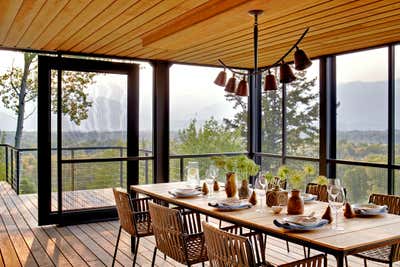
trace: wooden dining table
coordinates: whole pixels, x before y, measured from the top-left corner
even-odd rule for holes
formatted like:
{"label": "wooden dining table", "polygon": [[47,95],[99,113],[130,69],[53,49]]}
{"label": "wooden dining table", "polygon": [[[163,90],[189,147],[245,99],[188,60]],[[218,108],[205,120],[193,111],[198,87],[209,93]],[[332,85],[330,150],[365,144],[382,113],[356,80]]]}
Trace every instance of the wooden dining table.
{"label": "wooden dining table", "polygon": [[[175,183],[165,183],[141,185],[135,185],[131,186],[132,192],[146,195],[159,200],[196,211],[202,214],[219,219],[260,232],[323,252],[333,255],[336,258],[338,267],[344,266],[344,260],[345,256],[350,255],[375,248],[394,244],[400,242],[400,216],[390,214],[386,214],[382,216],[366,217],[359,217],[348,219],[344,218],[342,211],[338,218],[339,225],[345,229],[341,231],[333,230],[331,225],[326,225],[321,228],[310,231],[296,232],[285,230],[274,225],[273,220],[287,216],[285,208],[280,214],[273,214],[272,210],[264,205],[265,212],[261,213],[256,211],[257,207],[233,211],[220,211],[215,208],[208,205],[210,198],[202,195],[190,198],[178,198],[173,196],[168,192],[176,188],[184,187],[185,182],[179,182]],[[313,213],[317,216],[322,216],[328,204],[323,202],[316,201],[305,204],[304,211],[305,215]],[[226,196],[224,190],[214,193],[212,200],[224,199]]]}

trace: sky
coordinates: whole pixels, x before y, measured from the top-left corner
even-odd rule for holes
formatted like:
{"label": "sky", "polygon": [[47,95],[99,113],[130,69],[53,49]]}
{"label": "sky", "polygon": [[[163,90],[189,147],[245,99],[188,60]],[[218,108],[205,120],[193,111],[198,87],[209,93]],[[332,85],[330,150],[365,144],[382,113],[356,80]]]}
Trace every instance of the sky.
{"label": "sky", "polygon": [[[216,68],[181,65],[173,65],[170,70],[170,104],[171,130],[181,129],[188,124],[189,119],[196,118],[200,124],[212,116],[220,121],[224,118],[231,118],[236,114],[232,104],[226,101],[223,88],[216,86],[213,82],[221,68]],[[125,78],[120,75],[107,74],[95,76],[96,83],[89,88],[89,94],[93,104],[96,116],[105,122],[100,125],[94,120],[84,123],[79,127],[64,124],[65,130],[83,130],[87,131],[108,128],[112,130],[125,128],[126,111],[124,109],[126,103]],[[339,85],[359,81],[370,82],[383,81],[387,80],[387,48],[369,51],[337,56],[337,78]],[[149,63],[140,63],[140,131],[150,131],[152,127],[152,69]],[[13,65],[22,67],[23,61],[22,53],[0,50],[1,63],[0,68],[0,75]],[[15,116],[0,104],[0,119],[4,121],[0,123],[0,130],[15,130]],[[311,78],[318,76],[319,66],[318,61],[314,61],[313,65],[307,70],[307,76]],[[30,131],[36,130],[36,116],[33,116],[25,122],[25,130]],[[34,110],[36,104],[30,104],[27,109]],[[397,72],[397,77],[400,77],[399,66]],[[396,57],[400,60],[400,50]],[[117,111],[119,116],[114,116]],[[105,104],[104,99],[109,100]]]}

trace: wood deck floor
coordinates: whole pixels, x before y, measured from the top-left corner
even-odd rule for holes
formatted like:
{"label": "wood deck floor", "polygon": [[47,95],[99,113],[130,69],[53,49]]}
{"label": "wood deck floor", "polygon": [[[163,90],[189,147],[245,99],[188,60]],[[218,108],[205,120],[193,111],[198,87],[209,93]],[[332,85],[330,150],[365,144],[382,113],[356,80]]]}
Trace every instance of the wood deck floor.
{"label": "wood deck floor", "polygon": [[[119,225],[118,221],[114,221],[61,227],[51,226],[37,227],[37,194],[17,196],[7,183],[0,182],[0,267],[5,266],[110,266]],[[301,246],[290,244],[291,252],[287,253],[284,241],[268,237],[267,252],[267,258],[272,262],[277,264],[303,258],[303,250]],[[116,266],[132,266],[132,256],[130,252],[130,237],[123,232],[118,252]],[[153,236],[141,240],[137,262],[138,266],[150,266],[154,242]],[[157,266],[182,266],[170,259],[164,261],[162,255],[157,256]],[[362,261],[354,257],[349,257],[349,266],[363,266]],[[335,266],[336,262],[333,258],[329,258],[329,266]],[[367,266],[385,266],[371,263]]]}

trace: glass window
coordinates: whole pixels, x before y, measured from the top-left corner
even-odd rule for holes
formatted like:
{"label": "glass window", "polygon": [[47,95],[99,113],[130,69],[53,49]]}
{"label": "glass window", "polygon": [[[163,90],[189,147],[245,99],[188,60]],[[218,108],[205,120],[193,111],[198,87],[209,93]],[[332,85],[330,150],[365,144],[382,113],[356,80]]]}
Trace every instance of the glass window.
{"label": "glass window", "polygon": [[304,186],[303,190],[305,190],[307,184],[313,182],[319,174],[319,162],[306,161],[304,160],[287,159],[286,161],[286,165],[290,168],[294,170],[302,171],[303,172],[306,168],[307,170],[307,174],[305,174],[304,181]]}
{"label": "glass window", "polygon": [[[274,91],[270,91],[263,93],[262,100],[261,128],[262,148],[262,152],[274,154],[281,154],[282,150],[282,85],[278,83],[278,90]],[[271,72],[278,78],[278,69],[273,69]]]}
{"label": "glass window", "polygon": [[395,46],[395,130],[395,150],[396,156],[395,160],[396,164],[400,164],[400,45]]}
{"label": "glass window", "polygon": [[288,155],[303,156],[319,158],[319,60],[314,60],[311,67],[303,71],[295,71],[296,80],[291,83],[286,85],[287,91],[286,105],[287,141],[287,145],[286,146]]}
{"label": "glass window", "polygon": [[[220,68],[216,68],[182,65],[174,64],[170,69],[170,155],[191,155],[213,153],[236,152],[247,151],[247,98],[227,95],[222,87],[217,86],[213,82],[221,70]],[[170,159],[170,181],[179,180],[181,175],[181,168],[186,166],[186,160],[183,161],[183,166],[178,159]],[[210,158],[206,159],[192,158],[191,161],[198,161],[200,166],[200,175],[204,173],[210,162]],[[232,76],[227,72],[228,79]]]}
{"label": "glass window", "polygon": [[395,173],[395,188],[394,192],[396,195],[400,195],[400,170],[396,170]]}
{"label": "glass window", "polygon": [[388,99],[388,84],[387,80],[388,74],[388,52],[387,48],[381,48],[337,56],[336,60],[337,82],[337,158],[348,160],[352,160],[372,162],[386,163],[387,159],[388,111],[387,113]]}
{"label": "glass window", "polygon": [[343,184],[346,189],[347,196],[349,201],[354,203],[357,202],[368,202],[369,195],[373,193],[381,193],[386,194],[388,191],[388,186],[387,181],[388,173],[387,169],[370,167],[337,164],[337,173],[336,177],[342,180]]}

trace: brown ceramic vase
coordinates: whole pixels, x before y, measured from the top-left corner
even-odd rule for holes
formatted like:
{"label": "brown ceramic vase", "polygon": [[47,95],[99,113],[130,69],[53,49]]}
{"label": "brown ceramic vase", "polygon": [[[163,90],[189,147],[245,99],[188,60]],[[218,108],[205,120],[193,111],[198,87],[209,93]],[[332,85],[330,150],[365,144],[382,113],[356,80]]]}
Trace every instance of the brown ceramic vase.
{"label": "brown ceramic vase", "polygon": [[303,214],[304,210],[304,202],[300,195],[300,190],[292,190],[291,192],[291,196],[288,200],[287,211],[288,214],[293,215],[298,215]]}

